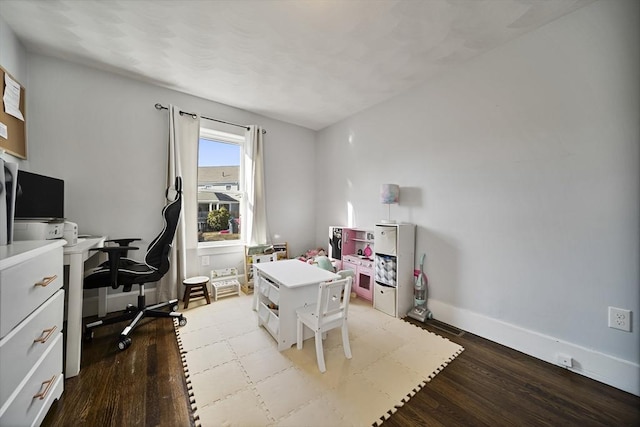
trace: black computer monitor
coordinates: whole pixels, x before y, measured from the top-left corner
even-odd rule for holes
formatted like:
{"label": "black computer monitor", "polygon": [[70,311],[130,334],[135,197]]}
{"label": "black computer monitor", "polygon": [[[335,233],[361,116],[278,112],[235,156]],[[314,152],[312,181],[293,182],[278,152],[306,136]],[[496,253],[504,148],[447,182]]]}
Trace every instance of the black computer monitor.
{"label": "black computer monitor", "polygon": [[17,186],[18,185],[15,209],[15,219],[58,220],[64,219],[64,181],[59,179],[22,170],[18,170]]}

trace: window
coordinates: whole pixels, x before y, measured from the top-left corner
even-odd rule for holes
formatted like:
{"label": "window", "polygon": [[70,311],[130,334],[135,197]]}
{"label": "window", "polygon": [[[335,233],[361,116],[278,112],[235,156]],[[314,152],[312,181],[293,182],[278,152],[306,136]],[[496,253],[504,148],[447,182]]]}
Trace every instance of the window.
{"label": "window", "polygon": [[201,128],[198,150],[198,182],[197,201],[198,205],[197,214],[198,239],[199,245],[218,245],[244,242],[242,231],[242,219],[244,211],[245,189],[242,173],[243,167],[242,162],[245,137],[204,128]]}

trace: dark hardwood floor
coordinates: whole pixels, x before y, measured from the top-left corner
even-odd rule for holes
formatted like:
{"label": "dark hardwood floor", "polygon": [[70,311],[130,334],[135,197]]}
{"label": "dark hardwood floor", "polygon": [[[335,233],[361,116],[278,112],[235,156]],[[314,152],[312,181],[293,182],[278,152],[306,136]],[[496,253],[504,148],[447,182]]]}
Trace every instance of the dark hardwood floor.
{"label": "dark hardwood floor", "polygon": [[78,426],[82,425],[95,427],[110,426],[126,427],[131,426],[195,426],[188,401],[188,392],[172,319],[159,319],[146,319],[131,333],[132,345],[125,351],[117,350],[117,337],[126,324],[111,325],[95,329],[93,341],[83,341],[81,371],[78,376],[65,380],[65,389],[61,399],[54,403],[41,426]]}
{"label": "dark hardwood floor", "polygon": [[[463,346],[466,350],[385,422],[386,426],[640,426],[640,398],[468,333],[459,337],[428,325],[422,326]],[[60,401],[56,402],[43,422],[43,426],[191,426],[197,423],[191,414],[188,393],[172,323],[169,319],[147,320],[133,334],[133,345],[123,353],[116,349],[116,337],[122,326],[114,326],[97,329],[94,341],[84,344],[80,376],[65,381],[65,390]]]}

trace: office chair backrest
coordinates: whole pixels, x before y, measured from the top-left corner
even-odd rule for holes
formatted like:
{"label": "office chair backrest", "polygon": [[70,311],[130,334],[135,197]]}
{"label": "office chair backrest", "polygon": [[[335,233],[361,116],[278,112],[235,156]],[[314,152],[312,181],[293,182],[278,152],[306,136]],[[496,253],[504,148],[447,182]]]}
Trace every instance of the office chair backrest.
{"label": "office chair backrest", "polygon": [[[174,186],[176,193],[175,198],[166,205],[163,210],[164,226],[161,232],[149,245],[145,259],[145,263],[152,269],[163,275],[167,272],[170,266],[170,255],[171,249],[178,223],[180,218],[182,201],[182,182],[181,177],[176,177]],[[169,194],[171,187],[167,189],[166,196],[169,201]]]}

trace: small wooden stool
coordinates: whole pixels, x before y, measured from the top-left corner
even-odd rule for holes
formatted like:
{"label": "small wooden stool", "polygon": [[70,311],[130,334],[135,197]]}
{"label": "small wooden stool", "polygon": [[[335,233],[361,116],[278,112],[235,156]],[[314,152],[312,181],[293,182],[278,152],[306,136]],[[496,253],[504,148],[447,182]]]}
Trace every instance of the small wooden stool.
{"label": "small wooden stool", "polygon": [[209,278],[205,276],[199,276],[193,277],[183,280],[183,285],[185,286],[185,290],[183,298],[184,305],[184,309],[188,308],[189,300],[190,302],[191,297],[204,297],[209,305],[211,303],[209,294],[206,286],[209,281]]}

